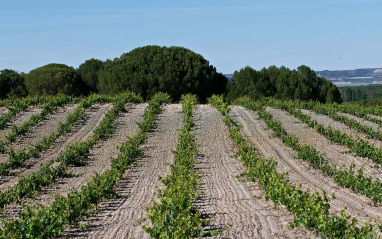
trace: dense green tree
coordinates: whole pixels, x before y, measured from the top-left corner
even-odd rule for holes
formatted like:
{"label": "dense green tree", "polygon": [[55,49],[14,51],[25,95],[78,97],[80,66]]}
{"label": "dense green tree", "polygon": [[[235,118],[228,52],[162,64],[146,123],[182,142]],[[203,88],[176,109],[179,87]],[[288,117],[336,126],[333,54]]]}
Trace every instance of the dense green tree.
{"label": "dense green tree", "polygon": [[256,99],[263,97],[275,97],[281,99],[318,100],[322,102],[342,102],[341,95],[337,87],[332,82],[328,81],[322,77],[318,77],[313,70],[306,66],[302,65],[295,70],[291,70],[285,67],[270,66],[269,68],[264,68],[259,71],[257,71],[248,66],[233,74],[233,81],[227,86],[226,97],[227,101],[231,102],[238,97],[246,95]]}
{"label": "dense green tree", "polygon": [[147,46],[134,49],[128,53],[123,54],[121,57],[105,63],[103,68],[99,73],[99,81],[98,88],[101,93],[113,94],[127,90],[140,94],[143,98],[148,99],[157,92],[167,92],[175,101],[180,99],[181,94],[192,93],[198,95],[201,101],[203,101],[212,94],[222,94],[225,90],[227,79],[221,74],[216,72],[215,67],[211,66],[202,56],[188,49],[180,47],[169,47]]}
{"label": "dense green tree", "polygon": [[98,73],[103,67],[104,62],[100,60],[92,58],[92,59],[87,60],[82,64],[79,67],[77,71],[80,76],[81,76],[82,80],[86,86],[88,91],[93,92],[97,92],[98,78]]}
{"label": "dense green tree", "polygon": [[74,68],[67,66],[63,64],[56,64],[52,63],[35,69],[31,71],[25,75],[25,84],[28,91],[30,95],[41,95],[45,94],[52,95],[59,93],[70,95],[80,95],[84,90],[83,83],[82,85],[81,79]]}
{"label": "dense green tree", "polygon": [[0,71],[0,98],[3,99],[9,97],[22,97],[27,95],[27,94],[24,83],[24,76],[15,71],[9,69],[5,69]]}

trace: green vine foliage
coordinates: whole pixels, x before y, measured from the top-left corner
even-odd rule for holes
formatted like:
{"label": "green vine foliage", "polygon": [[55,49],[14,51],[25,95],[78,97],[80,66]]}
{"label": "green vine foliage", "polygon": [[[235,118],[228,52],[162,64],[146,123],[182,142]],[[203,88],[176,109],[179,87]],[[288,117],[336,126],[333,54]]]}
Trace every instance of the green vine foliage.
{"label": "green vine foliage", "polygon": [[[61,162],[57,168],[63,167],[65,168],[69,165],[80,166],[85,165],[89,150],[102,139],[109,137],[112,132],[108,129],[114,129],[112,125],[117,116],[120,111],[124,110],[124,105],[128,102],[140,102],[141,98],[132,93],[125,93],[114,99],[107,99],[114,102],[114,107],[106,113],[103,120],[95,130],[92,138],[84,142],[78,142],[69,146],[56,158],[51,161],[54,162]],[[55,183],[56,179],[66,176],[65,170],[59,170],[59,174],[55,173],[58,169],[55,168],[51,170],[45,170],[46,166],[41,166],[40,170],[25,177],[21,177],[16,185],[8,190],[10,192],[0,192],[0,207],[10,203],[21,197],[36,194],[41,188]],[[101,100],[99,97],[93,96],[90,100]],[[30,184],[35,185],[32,187],[24,187],[25,184]],[[23,182],[27,180],[27,183]],[[104,128],[106,129],[99,129]]]}
{"label": "green vine foliage", "polygon": [[171,168],[171,174],[162,179],[162,183],[165,185],[165,189],[158,191],[159,202],[153,202],[153,206],[148,209],[148,216],[152,223],[153,227],[144,226],[144,229],[154,238],[194,238],[203,235],[202,227],[207,221],[200,219],[200,213],[193,207],[192,202],[198,195],[197,191],[199,187],[198,180],[198,173],[195,169],[195,158],[198,151],[196,147],[194,136],[191,134],[191,130],[194,125],[192,118],[193,109],[197,101],[195,95],[183,95],[181,100],[184,124],[178,136],[178,143],[176,149],[173,153],[175,157],[175,161]]}
{"label": "green vine foliage", "polygon": [[[97,174],[84,186],[79,190],[72,190],[65,196],[56,196],[53,202],[48,206],[38,204],[35,206],[25,206],[23,210],[19,213],[19,219],[6,219],[2,221],[3,226],[0,232],[0,238],[53,238],[60,237],[67,224],[76,224],[84,217],[88,216],[96,209],[98,204],[101,200],[115,196],[115,185],[121,178],[127,167],[138,157],[142,155],[142,151],[138,147],[144,143],[147,138],[147,131],[140,130],[137,136],[128,139],[120,148],[120,153],[116,158],[112,158],[112,167],[101,175]],[[153,128],[155,117],[152,116],[161,112],[159,103],[162,101],[154,97],[149,103],[149,107],[154,105],[144,118],[144,121],[150,121]],[[103,133],[108,131],[99,131]]]}
{"label": "green vine foliage", "polygon": [[[241,126],[237,126],[233,119],[226,115],[224,121],[230,129],[230,137],[234,142],[238,150],[236,156],[241,158],[247,169],[245,175],[251,180],[258,182],[265,191],[267,200],[272,199],[276,207],[281,204],[285,205],[294,216],[294,220],[291,224],[292,227],[303,226],[309,229],[314,229],[318,234],[324,238],[376,238],[376,232],[370,224],[366,223],[363,227],[358,227],[358,221],[354,218],[349,217],[344,210],[338,215],[330,216],[329,211],[330,207],[329,202],[329,198],[325,191],[321,197],[319,193],[312,193],[309,191],[302,191],[300,186],[292,185],[289,181],[287,173],[282,174],[278,174],[276,170],[277,162],[272,159],[268,161],[258,156],[255,149],[241,136]],[[242,106],[248,107],[252,105],[251,109],[264,110],[264,102],[253,103],[250,99],[241,99],[238,101]],[[297,140],[290,137],[285,139],[292,145],[298,145]],[[281,136],[286,136],[286,132],[277,126],[275,128]],[[317,151],[311,151],[308,155]]]}
{"label": "green vine foliage", "polygon": [[[292,148],[298,152],[298,158],[307,162],[314,168],[322,171],[326,176],[331,176],[338,185],[348,188],[359,194],[362,194],[372,199],[375,204],[382,202],[381,192],[382,188],[382,184],[379,179],[372,180],[372,178],[364,176],[362,169],[357,172],[354,171],[354,167],[347,169],[343,166],[340,167],[331,162],[327,161],[312,145],[304,145],[300,146],[298,142],[298,138],[294,137],[286,132],[282,127],[281,123],[273,119],[270,113],[267,112],[253,102],[242,99],[241,103],[249,109],[257,110],[260,117],[264,119],[268,127],[276,131],[279,136],[280,134],[282,140],[285,145]],[[312,127],[316,127],[317,131],[326,135],[330,140],[331,138],[332,129],[330,128],[325,129],[323,126],[311,121],[309,116],[305,115],[300,110],[296,110],[294,106],[279,102],[278,107],[287,111]],[[337,130],[338,137],[347,137],[346,134],[342,134]],[[276,105],[274,101],[272,105]],[[277,128],[273,126],[277,124]],[[262,116],[267,115],[266,118]]]}

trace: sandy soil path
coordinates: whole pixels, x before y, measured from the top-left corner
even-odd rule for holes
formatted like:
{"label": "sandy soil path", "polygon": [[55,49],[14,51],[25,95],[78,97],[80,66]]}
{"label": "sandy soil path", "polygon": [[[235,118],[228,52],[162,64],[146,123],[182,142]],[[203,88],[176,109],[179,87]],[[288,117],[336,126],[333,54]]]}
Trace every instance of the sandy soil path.
{"label": "sandy soil path", "polygon": [[[146,104],[137,104],[127,106],[128,112],[126,113],[121,113],[116,120],[114,125],[116,126],[115,132],[112,137],[107,140],[101,142],[92,149],[89,152],[90,157],[87,165],[80,167],[73,167],[68,171],[77,177],[65,178],[58,180],[57,184],[43,189],[40,195],[34,199],[28,200],[29,205],[37,201],[41,201],[48,203],[58,194],[65,195],[71,189],[79,189],[83,186],[97,173],[101,174],[111,167],[111,158],[116,157],[119,153],[118,149],[127,138],[129,136],[133,136],[137,134],[139,130],[138,125],[135,123],[142,121],[142,117]],[[15,217],[17,212],[22,208],[14,203],[8,206],[7,206],[5,214],[9,217]]]}
{"label": "sandy soil path", "polygon": [[271,131],[266,129],[265,121],[259,120],[257,114],[251,111],[245,110],[241,107],[234,107],[231,112],[236,121],[243,126],[243,133],[247,136],[249,141],[255,145],[256,149],[266,158],[274,157],[278,163],[278,171],[285,172],[289,171],[290,182],[301,184],[303,190],[309,189],[320,193],[321,189],[325,191],[330,195],[335,192],[336,198],[330,201],[331,213],[337,213],[346,205],[348,214],[356,217],[362,223],[367,221],[382,222],[382,210],[368,205],[371,200],[363,196],[356,195],[347,189],[343,189],[334,183],[332,179],[324,176],[318,171],[311,168],[308,164],[293,157],[297,153],[291,149],[284,146],[279,138],[270,138]]}
{"label": "sandy soil path", "polygon": [[301,228],[289,230],[285,227],[293,220],[293,216],[284,208],[277,210],[272,209],[273,203],[264,201],[265,193],[256,183],[242,182],[237,178],[245,169],[240,160],[231,158],[234,148],[233,142],[229,138],[228,130],[224,125],[222,115],[215,109],[208,105],[199,105],[195,111],[194,120],[195,126],[194,136],[195,134],[199,145],[199,155],[197,159],[197,167],[200,171],[201,179],[201,187],[200,198],[194,203],[203,214],[212,215],[217,215],[211,219],[211,225],[205,230],[214,230],[225,229],[221,235],[214,238],[305,238],[314,237],[310,232]]}
{"label": "sandy soil path", "polygon": [[[74,128],[71,133],[66,134],[59,137],[55,142],[50,149],[42,153],[40,157],[35,159],[31,159],[27,162],[30,168],[22,168],[14,171],[15,175],[23,175],[25,176],[32,172],[40,170],[40,164],[49,164],[51,160],[59,155],[65,148],[67,146],[75,142],[82,140],[86,140],[92,130],[97,127],[100,121],[100,118],[102,118],[107,110],[112,107],[112,104],[95,104],[85,111],[85,115],[84,119],[79,122]],[[18,180],[18,176],[0,176],[0,190],[2,191],[9,187],[11,187],[16,184]]]}
{"label": "sandy soil path", "polygon": [[302,108],[301,112],[311,117],[311,120],[315,120],[320,124],[324,125],[326,127],[330,126],[335,129],[337,129],[353,138],[353,139],[357,139],[358,137],[376,146],[377,147],[382,147],[382,141],[377,140],[373,139],[368,139],[367,135],[361,132],[358,132],[354,129],[352,129],[343,123],[339,121],[337,121],[326,115],[318,114],[312,111],[308,110],[303,110]]}
{"label": "sandy soil path", "polygon": [[143,223],[147,225],[149,222],[145,208],[149,206],[157,193],[157,187],[162,187],[159,178],[167,175],[170,171],[170,164],[174,162],[172,151],[176,146],[178,131],[182,126],[181,106],[177,104],[163,106],[164,110],[162,114],[158,116],[157,123],[157,128],[150,132],[148,140],[144,146],[145,158],[138,160],[137,164],[126,171],[124,177],[119,183],[117,190],[120,195],[129,197],[104,202],[99,205],[100,210],[95,216],[90,218],[83,222],[89,226],[82,230],[74,228],[68,229],[65,236],[71,238],[132,238],[141,239],[150,237],[142,228]]}
{"label": "sandy soil path", "polygon": [[16,116],[13,121],[9,122],[4,130],[0,130],[0,140],[4,140],[6,135],[8,135],[11,131],[12,126],[20,126],[26,122],[31,118],[31,116],[40,114],[42,110],[42,109],[36,106],[30,106],[32,107],[28,107],[27,110],[23,111],[16,115]]}

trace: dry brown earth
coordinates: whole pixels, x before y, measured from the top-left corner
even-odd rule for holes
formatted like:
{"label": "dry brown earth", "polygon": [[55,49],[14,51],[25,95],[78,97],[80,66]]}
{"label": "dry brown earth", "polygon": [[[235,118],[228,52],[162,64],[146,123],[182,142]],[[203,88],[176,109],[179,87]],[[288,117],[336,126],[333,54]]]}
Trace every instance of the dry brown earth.
{"label": "dry brown earth", "polygon": [[[118,149],[127,138],[136,135],[140,131],[136,122],[141,122],[146,104],[136,104],[127,106],[128,113],[120,113],[114,124],[115,128],[115,132],[112,137],[107,140],[102,141],[89,151],[89,160],[86,166],[78,167],[71,167],[68,172],[75,176],[75,177],[59,179],[57,184],[53,186],[44,189],[39,196],[27,202],[31,204],[36,201],[41,201],[47,203],[53,199],[55,195],[59,194],[64,195],[72,189],[79,189],[87,183],[96,173],[101,174],[111,167],[111,158],[116,157],[119,153]],[[13,203],[6,208],[7,217],[13,217],[20,207]]]}
{"label": "dry brown earth", "polygon": [[364,119],[347,113],[338,113],[339,115],[344,116],[350,119],[352,119],[356,121],[362,125],[372,128],[375,131],[381,131],[381,130],[379,125],[375,123]]}
{"label": "dry brown earth", "polygon": [[[53,158],[57,157],[66,147],[74,143],[82,140],[86,140],[89,136],[91,131],[98,126],[100,120],[104,115],[107,110],[113,106],[110,104],[95,104],[85,111],[85,115],[84,119],[79,122],[73,129],[71,133],[65,134],[59,137],[53,144],[50,149],[42,153],[39,158],[34,158],[27,161],[27,163],[31,168],[22,168],[14,171],[15,175],[21,175],[25,176],[40,169],[40,164],[49,164]],[[0,176],[0,190],[2,191],[9,187],[14,186],[18,180],[18,176]]]}
{"label": "dry brown earth", "polygon": [[369,113],[368,117],[374,118],[380,120],[382,120],[382,117],[380,116],[374,115],[370,115]]}
{"label": "dry brown earth", "polygon": [[26,109],[28,110],[23,111],[16,115],[16,116],[14,119],[14,120],[7,124],[7,128],[3,129],[5,130],[0,130],[0,140],[4,140],[6,135],[8,135],[11,131],[12,126],[20,126],[29,120],[33,115],[37,115],[41,113],[42,109],[36,106],[31,106]]}
{"label": "dry brown earth", "polygon": [[144,146],[144,151],[145,157],[139,160],[136,165],[126,171],[123,178],[118,184],[117,191],[121,196],[127,196],[127,198],[114,199],[110,201],[104,202],[99,205],[100,209],[95,216],[87,219],[82,222],[89,226],[83,230],[71,228],[66,231],[65,237],[76,238],[151,238],[143,229],[141,225],[149,225],[149,220],[147,217],[146,207],[150,206],[156,195],[158,187],[162,187],[159,178],[165,176],[170,172],[170,164],[174,162],[172,151],[176,146],[178,129],[182,127],[181,106],[177,104],[163,106],[164,110],[158,117],[156,122],[157,128],[150,132],[147,142]]}
{"label": "dry brown earth", "polygon": [[245,110],[241,107],[234,107],[231,112],[235,120],[243,126],[243,132],[254,145],[265,158],[275,158],[278,163],[277,168],[279,172],[289,172],[290,180],[293,183],[301,184],[304,191],[308,189],[312,191],[321,192],[321,189],[325,191],[330,195],[335,192],[336,198],[330,201],[331,213],[338,213],[346,205],[348,214],[356,217],[362,224],[368,221],[381,222],[382,211],[378,208],[367,205],[371,200],[353,193],[346,189],[343,189],[334,183],[331,178],[324,177],[321,172],[313,169],[306,163],[293,158],[298,153],[289,148],[284,146],[279,138],[271,138],[271,130],[268,131],[264,121],[260,120],[255,112]]}
{"label": "dry brown earth", "polygon": [[[26,147],[34,144],[40,141],[45,137],[49,137],[52,132],[57,132],[60,123],[65,123],[67,116],[71,113],[76,109],[77,105],[67,105],[62,108],[60,108],[52,114],[48,115],[45,119],[36,125],[31,128],[31,131],[23,135],[14,142],[10,143],[7,147],[17,151]],[[0,154],[0,162],[8,162],[8,154]]]}
{"label": "dry brown earth", "polygon": [[343,123],[339,121],[337,121],[327,115],[317,114],[315,112],[308,110],[301,110],[302,112],[303,113],[311,117],[311,120],[315,120],[316,122],[325,126],[326,127],[331,126],[332,128],[340,130],[341,132],[346,134],[354,139],[360,138],[376,146],[377,147],[382,147],[382,141],[377,140],[373,139],[368,139],[367,135],[361,132],[357,132],[356,130],[352,129]]}
{"label": "dry brown earth", "polygon": [[298,138],[301,145],[311,145],[315,147],[320,153],[324,155],[325,159],[331,162],[333,162],[340,166],[344,164],[347,169],[354,163],[357,170],[361,168],[361,166],[365,166],[365,175],[374,177],[382,180],[382,168],[374,167],[377,165],[370,160],[366,158],[356,157],[356,156],[345,153],[350,151],[350,149],[344,146],[336,144],[332,144],[327,138],[320,134],[315,130],[311,128],[306,124],[302,122],[298,119],[292,116],[286,111],[272,108],[268,108],[267,111],[272,114],[275,119],[281,122],[284,129],[290,134]]}
{"label": "dry brown earth", "polygon": [[201,105],[196,108],[194,117],[195,127],[194,135],[196,136],[199,147],[199,155],[197,158],[197,166],[201,177],[201,184],[200,197],[195,203],[197,207],[204,215],[217,215],[211,219],[211,225],[205,230],[220,230],[224,229],[220,235],[213,238],[305,238],[314,237],[310,232],[304,229],[300,228],[292,230],[286,228],[289,222],[293,221],[293,216],[284,208],[277,210],[273,210],[273,203],[264,200],[265,194],[257,183],[245,182],[240,181],[237,177],[244,172],[245,169],[240,160],[231,157],[234,153],[234,146],[232,141],[230,140],[228,130],[223,123],[223,117],[217,110],[208,105]]}
{"label": "dry brown earth", "polygon": [[0,116],[9,112],[8,108],[6,107],[0,107]]}

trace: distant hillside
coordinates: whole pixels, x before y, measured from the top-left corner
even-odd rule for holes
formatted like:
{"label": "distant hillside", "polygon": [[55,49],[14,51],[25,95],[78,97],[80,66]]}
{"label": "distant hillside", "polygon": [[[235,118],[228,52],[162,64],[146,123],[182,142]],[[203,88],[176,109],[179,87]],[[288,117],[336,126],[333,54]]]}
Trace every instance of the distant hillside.
{"label": "distant hillside", "polygon": [[328,70],[322,71],[316,71],[316,75],[322,76],[331,81],[338,86],[350,86],[371,85],[382,84],[382,68],[368,68],[364,69],[345,70],[329,71]]}

